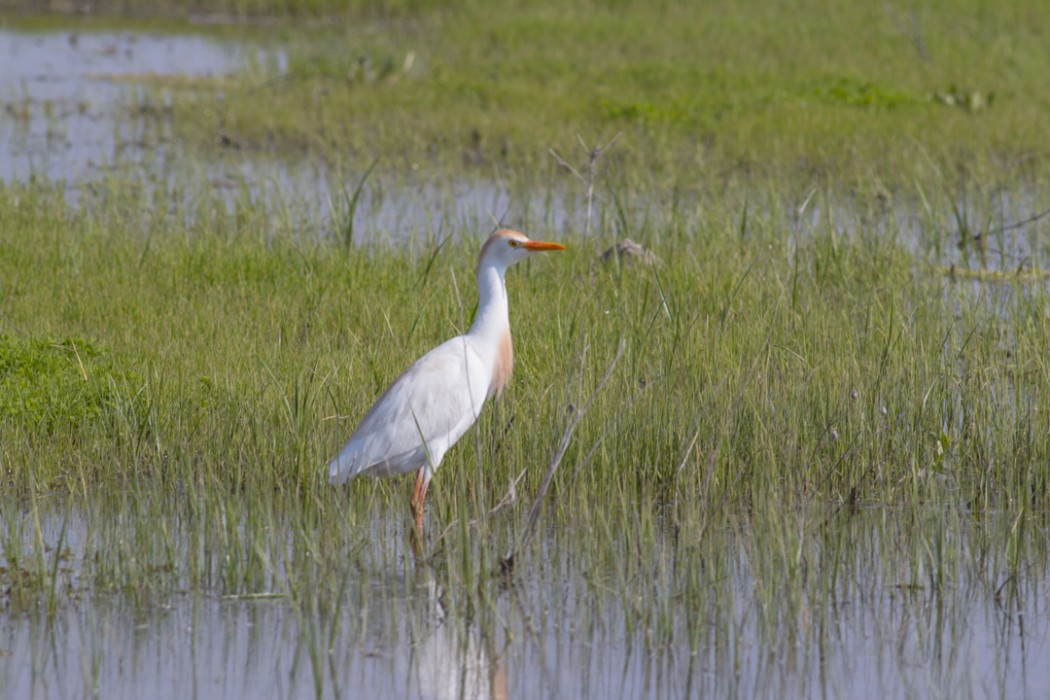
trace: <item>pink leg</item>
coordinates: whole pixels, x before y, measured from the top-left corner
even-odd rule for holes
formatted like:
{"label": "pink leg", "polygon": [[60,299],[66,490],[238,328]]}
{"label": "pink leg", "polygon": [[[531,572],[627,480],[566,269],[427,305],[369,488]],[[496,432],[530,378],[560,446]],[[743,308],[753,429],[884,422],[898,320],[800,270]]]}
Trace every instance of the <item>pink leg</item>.
{"label": "pink leg", "polygon": [[412,497],[410,501],[410,505],[415,521],[417,534],[422,538],[423,528],[424,505],[430,479],[425,474],[426,470],[425,467],[421,467],[418,471],[415,485]]}

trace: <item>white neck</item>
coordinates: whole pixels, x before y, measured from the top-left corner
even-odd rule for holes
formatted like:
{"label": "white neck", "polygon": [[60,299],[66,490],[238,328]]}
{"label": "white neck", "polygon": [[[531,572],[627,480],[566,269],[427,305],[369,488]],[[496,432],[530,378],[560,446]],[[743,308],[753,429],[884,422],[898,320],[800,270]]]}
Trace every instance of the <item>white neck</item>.
{"label": "white neck", "polygon": [[495,348],[500,339],[509,329],[509,314],[504,275],[505,268],[488,263],[480,266],[477,273],[479,300],[478,311],[468,334],[481,342],[487,347]]}

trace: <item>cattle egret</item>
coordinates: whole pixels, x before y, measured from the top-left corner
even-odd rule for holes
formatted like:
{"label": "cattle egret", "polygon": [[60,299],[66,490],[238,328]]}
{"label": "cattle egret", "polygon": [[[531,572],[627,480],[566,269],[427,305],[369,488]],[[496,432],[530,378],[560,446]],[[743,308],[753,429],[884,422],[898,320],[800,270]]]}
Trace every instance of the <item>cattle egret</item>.
{"label": "cattle egret", "polygon": [[410,503],[417,534],[422,534],[424,502],[430,481],[446,453],[475,422],[487,398],[501,393],[511,374],[513,358],[505,275],[507,267],[539,252],[565,249],[561,244],[529,240],[523,233],[502,229],[490,236],[481,248],[476,269],[479,297],[477,314],[468,332],[445,342],[424,355],[396,379],[369,410],[339,454],[328,464],[329,483],[341,484],[357,476],[387,477],[417,471],[417,477]]}

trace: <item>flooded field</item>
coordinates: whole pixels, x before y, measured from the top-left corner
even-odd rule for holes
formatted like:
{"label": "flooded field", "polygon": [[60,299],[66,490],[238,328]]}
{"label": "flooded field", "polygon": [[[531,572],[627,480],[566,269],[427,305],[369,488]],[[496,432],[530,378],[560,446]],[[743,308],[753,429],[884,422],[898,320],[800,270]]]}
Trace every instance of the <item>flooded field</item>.
{"label": "flooded field", "polygon": [[[206,152],[178,140],[170,107],[193,79],[244,91],[231,77],[249,73],[252,89],[287,76],[292,59],[285,47],[177,33],[0,30],[0,259],[0,388],[18,396],[0,403],[0,697],[820,698],[1040,698],[1050,696],[1050,560],[1046,457],[1050,456],[1046,190],[1037,183],[1011,190],[989,186],[903,194],[766,191],[663,182],[638,189],[612,166],[607,180],[554,162],[542,187],[519,187],[521,179],[378,164],[359,155],[296,158],[220,142]],[[575,248],[567,268],[526,269],[511,282],[521,383],[459,447],[437,478],[422,554],[409,547],[405,483],[322,485],[322,466],[366,405],[411,357],[470,320],[474,240],[499,222],[545,232]],[[533,543],[522,545],[526,510],[562,433],[618,346],[628,357],[572,444]],[[654,250],[658,263],[603,262],[598,253],[629,235]]]}
{"label": "flooded field", "polygon": [[[0,28],[0,180],[25,181],[34,178],[65,184],[69,200],[76,205],[85,190],[123,183],[139,186],[144,197],[178,207],[192,207],[199,201],[219,201],[233,213],[242,206],[265,206],[309,240],[332,235],[333,228],[345,232],[348,199],[367,171],[367,163],[344,168],[330,161],[290,161],[257,153],[240,155],[235,148],[217,148],[205,161],[188,152],[173,139],[169,111],[173,91],[192,89],[194,79],[219,78],[255,64],[273,65],[279,77],[287,61],[284,50],[183,34],[117,33],[85,31],[29,33]],[[569,202],[566,193],[513,193],[508,182],[455,180],[436,183],[427,177],[410,175],[365,187],[355,211],[356,238],[375,241],[400,240],[413,231],[443,232],[486,222],[527,220],[561,229],[567,223]],[[268,79],[258,78],[262,91]]]}
{"label": "flooded field", "polygon": [[[30,33],[0,28],[0,180],[25,181],[34,177],[65,184],[68,201],[77,204],[83,192],[123,184],[157,205],[190,210],[217,201],[234,216],[242,207],[265,208],[278,225],[298,231],[305,240],[322,241],[351,234],[357,241],[401,241],[413,235],[440,239],[456,230],[503,223],[525,228],[586,229],[589,209],[596,228],[626,231],[670,225],[665,199],[673,196],[675,208],[702,210],[710,205],[696,194],[660,191],[634,194],[610,186],[593,193],[581,173],[568,172],[541,187],[516,187],[513,178],[432,178],[412,164],[407,173],[393,174],[395,168],[348,157],[289,159],[220,146],[204,157],[186,150],[172,135],[170,108],[173,91],[187,89],[185,80],[220,78],[251,66],[270,66],[246,90],[263,90],[286,75],[289,58],[283,47],[201,37],[188,34],[115,33],[84,31]],[[908,246],[928,261],[969,281],[1004,274],[1032,275],[1045,282],[1044,263],[1050,252],[1040,224],[1049,220],[1043,191],[963,191],[946,202],[910,198],[899,204],[834,199],[814,188],[793,199],[772,202],[763,192],[738,204],[756,222],[783,222],[787,237],[833,231],[846,237],[867,226]],[[350,199],[361,189],[350,216]],[[944,219],[943,206],[950,207],[951,218]]]}
{"label": "flooded field", "polygon": [[143,82],[151,78],[208,77],[233,72],[244,60],[244,50],[238,46],[189,35],[169,36],[145,33],[71,32],[27,33],[0,28],[0,91],[3,113],[0,120],[0,179],[28,180],[32,176],[77,185],[100,177],[112,168],[153,159],[165,142],[163,130],[158,134],[142,120],[131,118],[135,111],[152,106]]}
{"label": "flooded field", "polygon": [[[325,602],[314,592],[237,595],[179,592],[137,606],[116,593],[82,592],[52,612],[41,608],[0,617],[0,688],[7,697],[345,697],[481,698],[800,697],[872,698],[893,697],[1044,697],[1050,690],[1050,670],[1043,661],[1050,637],[1050,585],[1045,567],[1007,575],[994,544],[1011,523],[970,524],[936,542],[917,542],[895,513],[867,512],[799,543],[799,561],[776,573],[749,540],[757,534],[744,525],[716,534],[715,559],[685,573],[678,567],[699,565],[686,546],[665,540],[648,556],[663,562],[657,576],[622,587],[573,558],[579,554],[549,542],[547,559],[512,581],[483,576],[475,593],[452,594],[444,567],[349,557],[337,599]],[[59,563],[60,581],[88,565],[73,550]],[[82,522],[67,527],[66,536],[74,543],[84,536]],[[681,585],[696,578],[698,589]]]}

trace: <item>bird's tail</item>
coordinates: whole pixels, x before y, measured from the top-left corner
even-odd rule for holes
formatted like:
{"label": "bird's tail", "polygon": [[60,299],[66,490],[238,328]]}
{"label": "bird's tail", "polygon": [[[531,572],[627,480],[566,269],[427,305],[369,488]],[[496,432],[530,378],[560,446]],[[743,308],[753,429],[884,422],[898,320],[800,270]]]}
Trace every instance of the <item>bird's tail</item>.
{"label": "bird's tail", "polygon": [[338,455],[329,462],[328,467],[328,480],[331,485],[339,485],[347,482],[353,474],[352,466],[353,461],[345,448]]}

